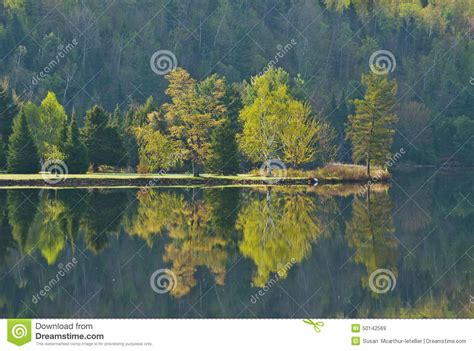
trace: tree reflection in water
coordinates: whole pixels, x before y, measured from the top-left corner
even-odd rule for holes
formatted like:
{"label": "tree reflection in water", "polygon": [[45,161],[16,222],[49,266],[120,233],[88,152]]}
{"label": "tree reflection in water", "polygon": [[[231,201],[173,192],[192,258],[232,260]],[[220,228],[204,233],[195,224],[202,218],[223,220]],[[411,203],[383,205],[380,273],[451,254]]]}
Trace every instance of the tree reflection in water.
{"label": "tree reflection in water", "polygon": [[[451,187],[437,181],[430,185],[431,198],[426,209],[431,218],[420,227],[399,225],[406,217],[398,188],[371,188],[365,194],[354,195],[361,188],[314,187],[146,189],[41,190],[0,190],[0,313],[7,317],[29,316],[27,306],[40,316],[67,317],[75,312],[74,299],[87,301],[92,291],[99,291],[95,308],[97,317],[126,317],[128,301],[140,301],[147,316],[188,316],[186,306],[194,306],[199,300],[200,316],[238,317],[244,306],[253,311],[249,316],[290,316],[295,312],[291,306],[296,302],[312,313],[329,317],[451,317],[472,316],[469,301],[469,288],[472,284],[471,262],[465,252],[472,244],[471,230],[474,223],[471,196],[462,192],[466,185],[458,181]],[[77,256],[79,264],[62,282],[59,288],[35,307],[30,300],[56,273],[58,266]],[[169,294],[157,296],[149,286],[150,275],[158,268],[170,268],[178,279]],[[385,294],[374,293],[369,286],[370,274],[381,267],[392,271],[397,279],[396,289]],[[249,298],[279,272],[279,286],[272,288],[261,302],[251,305]],[[307,300],[319,289],[317,300]],[[305,316],[301,309],[296,309],[297,315]]]}

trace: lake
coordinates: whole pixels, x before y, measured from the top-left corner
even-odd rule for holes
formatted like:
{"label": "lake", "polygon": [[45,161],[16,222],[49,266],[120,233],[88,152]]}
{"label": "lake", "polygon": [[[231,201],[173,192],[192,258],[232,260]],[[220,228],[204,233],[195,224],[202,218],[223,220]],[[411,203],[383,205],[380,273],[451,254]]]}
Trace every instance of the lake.
{"label": "lake", "polygon": [[330,318],[454,318],[473,317],[474,274],[474,201],[472,172],[448,172],[434,168],[396,173],[390,186],[377,185],[368,189],[362,186],[178,188],[69,189],[0,189],[0,317],[63,318],[115,317],[120,318],[293,318],[319,317]]}

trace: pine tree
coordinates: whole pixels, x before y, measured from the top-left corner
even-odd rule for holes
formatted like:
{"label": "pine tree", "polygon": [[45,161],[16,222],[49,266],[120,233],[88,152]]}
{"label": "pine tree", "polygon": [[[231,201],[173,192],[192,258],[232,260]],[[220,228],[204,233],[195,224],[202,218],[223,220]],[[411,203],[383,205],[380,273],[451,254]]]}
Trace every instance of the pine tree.
{"label": "pine tree", "polygon": [[9,145],[7,159],[7,169],[9,173],[29,174],[38,172],[40,162],[37,148],[33,140],[31,132],[25,115],[21,112],[19,116],[14,121],[12,132],[9,141]]}
{"label": "pine tree", "polygon": [[67,133],[67,139],[65,143],[65,148],[66,159],[65,161],[71,174],[77,174],[86,173],[88,169],[89,165],[88,151],[86,146],[80,138],[80,134],[75,115],[73,115],[71,123],[68,128]]}
{"label": "pine tree", "polygon": [[367,174],[370,178],[370,170],[372,165],[383,165],[386,159],[386,155],[389,154],[395,132],[393,125],[398,119],[394,112],[397,85],[396,81],[389,80],[388,75],[379,75],[373,73],[362,76],[362,82],[367,88],[364,98],[353,100],[356,110],[354,115],[349,116],[349,125],[347,131],[347,138],[352,141],[353,161],[357,163],[365,161],[367,168]]}
{"label": "pine tree", "polygon": [[109,115],[104,109],[96,105],[86,112],[85,125],[82,131],[82,138],[87,148],[90,162],[95,172],[100,165],[108,165],[118,167],[126,164],[125,151],[122,138],[117,127],[109,125],[110,120]]}

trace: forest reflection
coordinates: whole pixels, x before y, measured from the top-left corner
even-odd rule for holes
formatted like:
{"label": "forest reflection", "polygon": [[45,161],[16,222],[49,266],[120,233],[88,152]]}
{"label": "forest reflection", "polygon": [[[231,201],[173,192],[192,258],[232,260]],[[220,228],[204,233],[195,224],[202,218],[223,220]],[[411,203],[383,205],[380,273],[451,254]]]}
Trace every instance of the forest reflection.
{"label": "forest reflection", "polygon": [[[17,316],[25,311],[20,307],[54,274],[58,266],[76,256],[81,266],[64,279],[65,288],[75,296],[86,294],[84,287],[97,286],[112,302],[137,297],[146,301],[150,315],[180,316],[179,300],[194,299],[204,286],[219,288],[227,297],[210,298],[209,305],[203,312],[205,316],[228,315],[216,311],[224,299],[233,310],[235,301],[247,300],[251,293],[263,287],[279,271],[280,284],[267,297],[273,301],[281,301],[283,291],[289,293],[294,301],[306,301],[317,290],[319,297],[305,306],[304,310],[328,316],[438,317],[473,316],[469,304],[472,262],[464,253],[472,242],[469,229],[473,219],[473,211],[468,202],[459,202],[447,224],[440,221],[447,209],[433,211],[438,204],[430,187],[421,197],[429,197],[428,208],[419,210],[430,214],[414,222],[412,212],[406,212],[396,190],[382,186],[369,189],[288,187],[252,188],[136,189],[22,190],[0,190],[0,311],[7,316]],[[155,307],[153,302],[156,297],[149,287],[149,275],[162,266],[174,271],[177,281],[166,299],[168,307]],[[397,289],[389,294],[377,294],[368,287],[370,274],[380,268],[389,269],[397,279]],[[264,305],[255,307],[255,316],[289,316],[290,306],[274,308]],[[121,311],[102,301],[96,315],[104,316],[122,316]],[[454,206],[460,198],[454,194],[443,199]],[[120,279],[120,290],[109,285],[108,279]],[[63,298],[59,290],[47,297],[52,301]],[[47,310],[47,315],[67,316],[66,312],[52,312],[55,308]],[[449,267],[456,261],[456,275]],[[427,234],[432,235],[431,240],[422,240]],[[288,270],[283,270],[291,261],[293,266]],[[36,313],[46,312],[39,305]],[[448,236],[442,229],[452,231]],[[113,267],[112,260],[119,261]]]}

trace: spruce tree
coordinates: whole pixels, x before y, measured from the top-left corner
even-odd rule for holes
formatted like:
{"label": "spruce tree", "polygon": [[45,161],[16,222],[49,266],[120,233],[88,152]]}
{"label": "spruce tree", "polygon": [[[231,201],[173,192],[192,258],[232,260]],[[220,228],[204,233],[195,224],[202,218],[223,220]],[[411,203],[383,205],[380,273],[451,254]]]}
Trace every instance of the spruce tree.
{"label": "spruce tree", "polygon": [[231,124],[228,120],[225,120],[223,124],[215,129],[212,134],[211,139],[210,155],[208,160],[206,163],[206,170],[211,173],[229,175],[239,173],[239,163],[240,163],[238,146],[235,138],[236,133]]}
{"label": "spruce tree", "polygon": [[68,128],[67,133],[67,139],[65,143],[65,151],[66,159],[65,161],[71,174],[77,174],[86,173],[89,167],[89,163],[88,152],[87,148],[80,138],[79,130],[75,116],[73,115],[71,123]]}
{"label": "spruce tree", "polygon": [[223,119],[222,125],[217,127],[213,132],[211,136],[211,141],[210,154],[205,166],[207,172],[228,175],[237,174],[240,170],[240,163],[241,159],[240,154],[236,140],[236,136],[239,132],[241,128],[238,122],[239,113],[242,108],[242,102],[240,97],[241,93],[241,87],[237,84],[227,86],[223,102],[227,108],[227,117]]}
{"label": "spruce tree", "polygon": [[100,165],[108,165],[116,167],[126,165],[127,160],[122,138],[117,126],[113,126],[109,124],[110,120],[109,115],[104,109],[97,105],[86,112],[85,125],[82,131],[82,138],[87,148],[89,159],[94,171],[97,171]]}
{"label": "spruce tree", "polygon": [[9,173],[29,174],[36,173],[39,171],[40,162],[37,148],[33,140],[26,116],[21,112],[19,116],[14,120],[12,132],[9,141],[9,145],[7,157],[7,169]]}

